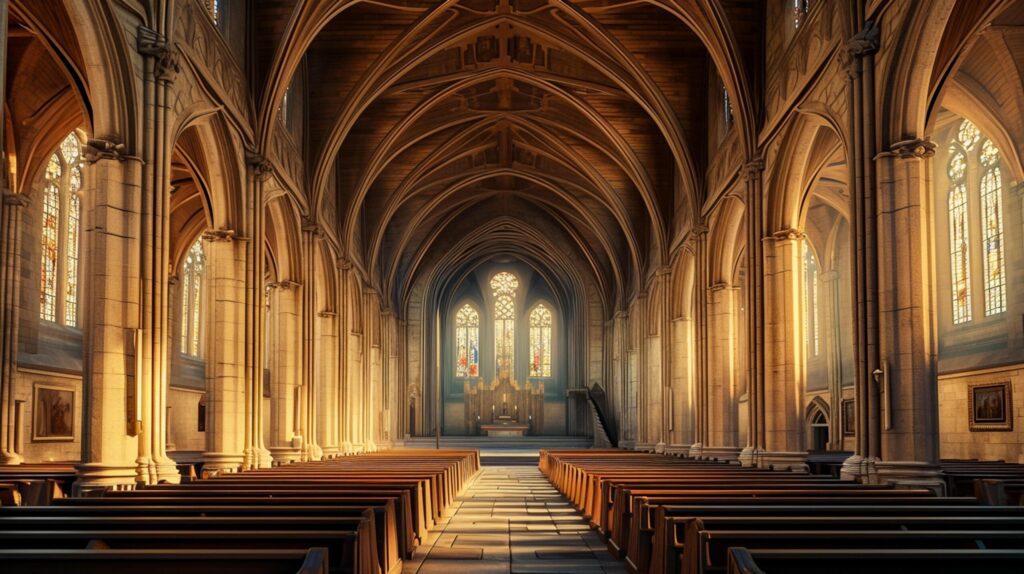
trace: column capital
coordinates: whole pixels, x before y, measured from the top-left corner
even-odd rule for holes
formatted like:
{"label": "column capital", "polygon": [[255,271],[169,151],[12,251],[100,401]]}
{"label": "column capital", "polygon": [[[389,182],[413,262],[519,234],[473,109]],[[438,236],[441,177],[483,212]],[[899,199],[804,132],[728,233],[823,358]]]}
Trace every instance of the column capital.
{"label": "column capital", "polygon": [[884,157],[896,157],[902,159],[923,159],[931,157],[934,155],[936,147],[935,143],[926,138],[920,139],[921,138],[898,141],[890,145],[890,150],[879,154],[876,159]]}
{"label": "column capital", "polygon": [[804,239],[806,236],[804,232],[800,230],[791,228],[777,231],[764,238],[765,241],[800,240]]}
{"label": "column capital", "polygon": [[840,273],[835,270],[828,270],[830,271],[821,272],[818,276],[820,281],[825,282],[833,282],[837,281],[840,277]]}
{"label": "column capital", "polygon": [[89,138],[82,147],[81,154],[85,161],[89,164],[94,164],[103,160],[114,160],[122,162],[128,159],[132,159],[137,160],[141,158],[127,154],[127,148],[125,144],[111,139],[93,138]]}
{"label": "column capital", "polygon": [[245,155],[245,163],[252,169],[254,174],[259,181],[263,181],[270,177],[274,170],[272,165],[266,157],[260,153],[246,150]]}
{"label": "column capital", "polygon": [[237,235],[235,230],[220,229],[218,230],[209,230],[204,232],[201,237],[204,241],[213,242],[223,242],[240,241],[244,242],[248,240],[247,238]]}
{"label": "column capital", "polygon": [[279,289],[285,291],[295,288],[298,288],[302,286],[302,284],[298,282],[290,280],[284,280],[276,282],[268,283],[267,287],[271,289]]}
{"label": "column capital", "polygon": [[154,74],[157,79],[168,83],[172,82],[180,71],[179,54],[177,50],[172,47],[165,36],[145,26],[140,25],[137,29],[137,50],[140,54],[154,58],[155,62]]}
{"label": "column capital", "polygon": [[3,204],[15,207],[26,207],[31,203],[31,199],[26,194],[20,193],[16,193],[8,191],[3,191]]}
{"label": "column capital", "polygon": [[714,292],[726,290],[735,287],[728,283],[723,281],[719,281],[708,286],[707,289],[708,292]]}
{"label": "column capital", "polygon": [[880,47],[880,28],[874,20],[869,20],[865,22],[864,27],[846,42],[844,48],[852,60],[877,53]]}
{"label": "column capital", "polygon": [[323,318],[333,318],[337,317],[337,312],[332,310],[324,310],[318,312],[318,317]]}
{"label": "column capital", "polygon": [[759,157],[756,157],[751,159],[742,166],[742,173],[746,181],[753,181],[760,177],[765,168],[765,164],[763,158]]}

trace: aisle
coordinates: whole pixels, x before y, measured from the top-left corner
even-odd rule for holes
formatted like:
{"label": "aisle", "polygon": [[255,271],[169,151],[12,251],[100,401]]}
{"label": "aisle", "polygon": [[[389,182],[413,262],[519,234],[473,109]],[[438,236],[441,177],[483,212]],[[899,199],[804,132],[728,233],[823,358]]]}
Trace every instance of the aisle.
{"label": "aisle", "polygon": [[404,572],[424,574],[489,573],[581,573],[626,572],[624,565],[611,556],[600,538],[568,501],[555,490],[536,467],[516,466],[485,467],[456,503],[449,518],[432,532],[413,560],[407,561]]}

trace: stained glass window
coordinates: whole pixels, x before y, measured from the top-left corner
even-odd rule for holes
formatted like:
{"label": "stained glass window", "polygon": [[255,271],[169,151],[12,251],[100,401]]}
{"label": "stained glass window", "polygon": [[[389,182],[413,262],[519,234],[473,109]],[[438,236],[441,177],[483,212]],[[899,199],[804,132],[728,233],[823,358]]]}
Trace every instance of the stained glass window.
{"label": "stained glass window", "polygon": [[957,133],[957,141],[962,146],[965,151],[970,152],[981,138],[980,132],[974,123],[965,119],[961,124]]}
{"label": "stained glass window", "polygon": [[514,375],[515,321],[515,304],[514,299],[518,284],[518,279],[510,272],[500,272],[493,277],[490,284],[495,302],[495,349],[496,371],[499,379],[511,379]]}
{"label": "stained glass window", "polygon": [[479,377],[479,327],[480,321],[478,312],[472,306],[467,303],[456,313],[456,377]]}
{"label": "stained glass window", "polygon": [[818,356],[820,351],[819,304],[818,275],[818,263],[808,240],[803,240],[803,269],[805,285],[803,300],[804,314],[804,328],[806,345],[810,356]]}
{"label": "stained glass window", "polygon": [[52,154],[45,169],[42,208],[40,289],[40,318],[47,321],[58,322],[71,327],[77,326],[80,225],[80,197],[82,181],[80,143],[76,135],[71,133],[62,141],[57,151]]}
{"label": "stained glass window", "polygon": [[180,351],[184,354],[196,357],[200,356],[200,347],[202,304],[202,287],[205,258],[201,243],[201,239],[197,239],[189,249],[182,264],[181,277],[181,346]]}
{"label": "stained glass window", "polygon": [[981,147],[980,158],[982,166],[981,185],[980,184],[983,240],[983,270],[986,316],[1002,313],[1006,311],[1006,278],[1003,241],[1002,182],[999,164],[999,149],[989,140],[985,140]]}
{"label": "stained glass window", "polygon": [[967,186],[966,181],[966,158],[960,148],[952,148],[947,171],[950,185],[948,200],[952,288],[953,324],[959,324],[971,321],[970,257]]}
{"label": "stained glass window", "polygon": [[529,318],[530,330],[530,350],[531,354],[530,367],[530,377],[551,377],[552,327],[552,312],[542,303],[537,305],[531,313]]}

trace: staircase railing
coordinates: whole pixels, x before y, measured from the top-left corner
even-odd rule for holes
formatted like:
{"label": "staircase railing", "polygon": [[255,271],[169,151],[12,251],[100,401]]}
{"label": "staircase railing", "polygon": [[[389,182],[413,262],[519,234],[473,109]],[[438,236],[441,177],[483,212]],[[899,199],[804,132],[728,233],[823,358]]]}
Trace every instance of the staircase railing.
{"label": "staircase railing", "polygon": [[610,418],[606,415],[607,409],[604,390],[595,382],[588,390],[587,395],[587,402],[590,408],[593,421],[594,433],[594,447],[618,447],[616,428]]}

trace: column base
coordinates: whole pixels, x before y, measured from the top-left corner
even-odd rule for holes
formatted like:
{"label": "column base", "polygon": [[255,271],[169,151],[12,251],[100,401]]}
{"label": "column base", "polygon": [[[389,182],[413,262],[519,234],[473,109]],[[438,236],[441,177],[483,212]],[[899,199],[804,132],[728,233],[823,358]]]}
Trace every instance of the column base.
{"label": "column base", "polygon": [[335,458],[340,455],[341,449],[337,446],[323,446],[322,449],[322,457],[325,459],[331,459]]}
{"label": "column base", "polygon": [[767,468],[773,470],[784,471],[801,472],[805,473],[809,472],[809,468],[807,464],[807,453],[798,451],[793,452],[777,451],[761,451],[757,456],[757,466],[760,468]]}
{"label": "column base", "polygon": [[741,447],[717,446],[714,447],[706,446],[702,448],[701,457],[705,459],[732,462],[739,462],[739,456],[741,451]]}
{"label": "column base", "polygon": [[946,492],[946,484],[942,470],[936,465],[931,463],[912,461],[885,461],[879,460],[875,465],[878,484],[891,484],[898,488],[928,489],[933,491],[939,496],[944,496]]}
{"label": "column base", "polygon": [[701,459],[703,451],[703,447],[702,443],[698,442],[690,445],[687,455],[688,458]]}
{"label": "column base", "polygon": [[634,449],[638,451],[647,452],[652,453],[650,452],[655,452],[656,447],[654,443],[638,443],[640,442],[634,444]]}
{"label": "column base", "polygon": [[177,463],[168,457],[164,456],[157,459],[155,464],[156,480],[156,484],[181,484],[181,475],[177,467]]}
{"label": "column base", "polygon": [[138,483],[137,466],[133,464],[123,465],[116,465],[101,463],[84,463],[75,466],[78,476],[72,487],[72,495],[76,497],[83,496],[88,496],[93,493],[104,492],[113,490],[118,491],[134,490]]}
{"label": "column base", "polygon": [[302,451],[301,447],[286,446],[282,447],[270,447],[269,451],[274,465],[289,464],[302,461]]}
{"label": "column base", "polygon": [[214,473],[221,474],[238,472],[243,466],[246,458],[243,454],[229,453],[203,452],[203,474]]}
{"label": "column base", "polygon": [[2,451],[0,454],[0,465],[21,465],[24,461],[24,457],[16,452],[8,451]]}
{"label": "column base", "polygon": [[755,467],[760,456],[764,451],[761,449],[750,446],[747,446],[742,449],[739,455],[738,459],[741,465],[745,467]]}
{"label": "column base", "polygon": [[664,451],[665,454],[675,456],[688,456],[690,451],[691,445],[674,444],[670,444],[665,446]]}
{"label": "column base", "polygon": [[258,467],[260,469],[271,468],[273,465],[273,456],[270,450],[264,447],[260,447],[256,450]]}
{"label": "column base", "polygon": [[863,484],[878,484],[877,473],[875,466],[879,459],[868,458],[855,454],[845,460],[840,470],[840,478],[846,480],[854,480]]}
{"label": "column base", "polygon": [[630,450],[637,450],[637,442],[630,440],[623,441],[619,441],[619,447],[623,449]]}
{"label": "column base", "polygon": [[664,442],[658,442],[658,443],[654,445],[654,452],[656,453],[663,454],[665,453],[666,445]]}

